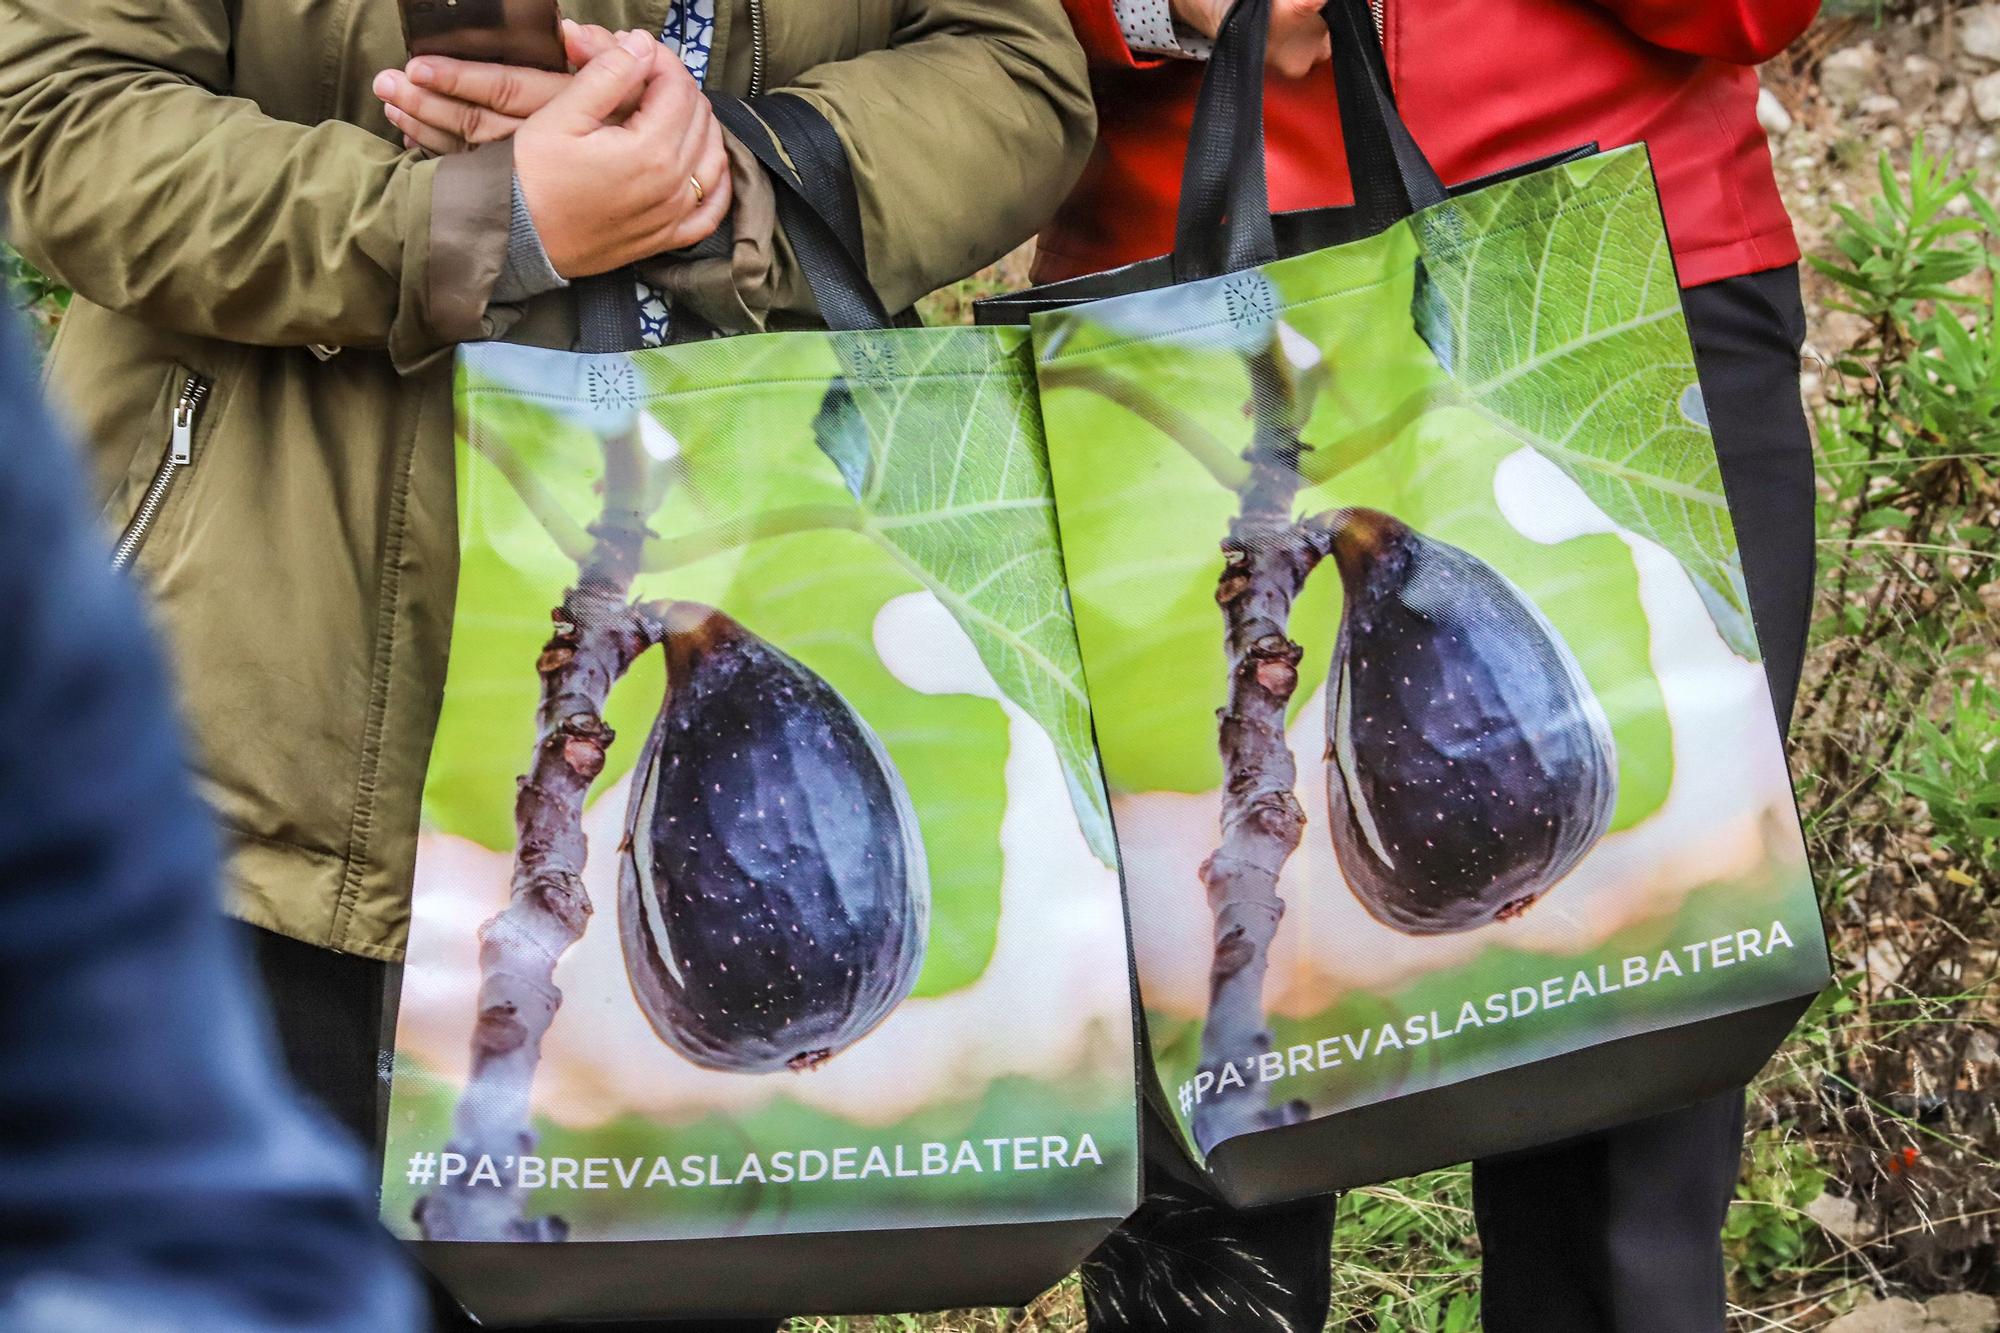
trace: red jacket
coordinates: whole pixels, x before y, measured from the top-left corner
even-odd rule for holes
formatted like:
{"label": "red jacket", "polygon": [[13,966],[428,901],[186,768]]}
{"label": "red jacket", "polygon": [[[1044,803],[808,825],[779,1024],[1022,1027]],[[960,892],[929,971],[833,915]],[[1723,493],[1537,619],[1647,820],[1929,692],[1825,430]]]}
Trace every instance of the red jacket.
{"label": "red jacket", "polygon": [[[1817,0],[1380,0],[1390,75],[1405,119],[1446,183],[1462,181],[1593,140],[1604,149],[1640,141],[1649,144],[1682,283],[1694,285],[1796,262],[1799,254],[1755,110],[1758,87],[1752,65],[1777,53],[1811,23]],[[1101,126],[1097,149],[1079,185],[1041,237],[1035,277],[1041,282],[1107,268],[1170,251],[1182,161],[1202,65],[1134,56],[1121,35],[1110,0],[1065,0],[1075,27],[1092,59]],[[1279,212],[1351,200],[1330,75],[1323,66],[1301,81],[1272,77],[1267,85],[1266,129],[1271,205]]]}

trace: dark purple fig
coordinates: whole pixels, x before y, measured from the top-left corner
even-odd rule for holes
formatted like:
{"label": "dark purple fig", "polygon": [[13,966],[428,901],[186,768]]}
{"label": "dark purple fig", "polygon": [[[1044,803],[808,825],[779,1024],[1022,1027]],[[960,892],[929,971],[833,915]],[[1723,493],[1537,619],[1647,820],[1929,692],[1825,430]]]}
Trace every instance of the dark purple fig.
{"label": "dark purple fig", "polygon": [[889,755],[869,727],[825,680],[719,611],[681,603],[666,643],[669,690],[635,776],[621,876],[619,929],[634,994],[662,1041],[701,1066],[740,1073],[812,1068],[864,1036],[911,992],[924,955],[930,906],[927,861],[909,795]]}
{"label": "dark purple fig", "polygon": [[1347,509],[1323,519],[1344,586],[1344,611],[1329,681],[1326,760],[1331,831],[1338,859],[1350,887],[1373,917],[1408,934],[1426,935],[1466,930],[1518,916],[1576,865],[1609,827],[1616,791],[1615,754],[1609,725],[1572,653],[1542,613],[1495,569],[1465,551],[1421,535],[1394,517],[1368,509]]}

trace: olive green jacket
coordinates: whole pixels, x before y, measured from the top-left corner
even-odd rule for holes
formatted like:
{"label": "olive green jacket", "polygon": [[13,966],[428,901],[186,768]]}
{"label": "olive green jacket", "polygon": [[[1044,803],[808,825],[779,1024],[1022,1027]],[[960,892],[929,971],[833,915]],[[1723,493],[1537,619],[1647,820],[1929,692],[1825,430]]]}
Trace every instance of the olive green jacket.
{"label": "olive green jacket", "polygon": [[[443,688],[456,565],[450,348],[502,332],[561,345],[575,321],[567,291],[515,308],[488,305],[507,239],[511,150],[504,146],[432,162],[404,152],[369,87],[375,74],[404,60],[395,0],[0,0],[0,195],[21,251],[78,293],[52,354],[51,383],[89,441],[106,526],[125,537],[171,640],[207,794],[232,836],[232,909],[246,920],[316,944],[381,959],[399,959],[406,935],[422,782]],[[791,90],[815,103],[840,130],[856,169],[872,276],[891,309],[978,268],[1035,232],[1079,173],[1094,131],[1084,64],[1058,0],[720,0],[708,85],[728,92]],[[668,0],[570,0],[577,20],[658,31]],[[807,306],[779,237],[750,316]]]}

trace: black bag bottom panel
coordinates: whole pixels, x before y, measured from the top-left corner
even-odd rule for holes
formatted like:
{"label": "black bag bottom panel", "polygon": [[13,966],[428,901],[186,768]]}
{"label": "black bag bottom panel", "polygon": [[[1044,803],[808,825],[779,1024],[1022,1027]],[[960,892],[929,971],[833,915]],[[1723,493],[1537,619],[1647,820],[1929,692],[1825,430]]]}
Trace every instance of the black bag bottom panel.
{"label": "black bag bottom panel", "polygon": [[1224,1198],[1237,1207],[1280,1203],[1405,1177],[1443,1166],[1539,1147],[1683,1107],[1751,1082],[1815,997],[1810,995],[1695,1023],[1644,1033],[1480,1077],[1224,1142],[1209,1155],[1209,1178]]}
{"label": "black bag bottom panel", "polygon": [[724,1319],[1024,1305],[1074,1270],[1121,1218],[971,1227],[799,1234],[674,1241],[523,1243],[411,1243],[412,1252],[484,1327],[679,1319]]}

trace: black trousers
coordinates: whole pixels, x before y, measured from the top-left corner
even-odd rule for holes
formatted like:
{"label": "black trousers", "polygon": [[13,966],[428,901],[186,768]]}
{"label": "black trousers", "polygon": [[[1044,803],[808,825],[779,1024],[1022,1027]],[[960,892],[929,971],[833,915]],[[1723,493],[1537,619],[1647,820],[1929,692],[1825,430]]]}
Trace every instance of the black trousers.
{"label": "black trousers", "polygon": [[[1719,1232],[1740,1170],[1744,1096],[1736,1092],[1659,1117],[1473,1166],[1475,1212],[1483,1253],[1483,1314],[1485,1333],[1721,1333],[1725,1317],[1725,1282]],[[1810,438],[1798,390],[1798,358],[1805,331],[1796,266],[1685,289],[1684,305],[1780,726],[1789,718],[1802,667],[1815,568],[1814,493]],[[1333,1199],[1247,1212],[1230,1209],[1181,1173],[1178,1151],[1155,1119],[1147,1150],[1147,1199],[1137,1215],[1084,1265],[1084,1285],[1091,1333],[1320,1333],[1329,1315]]]}

